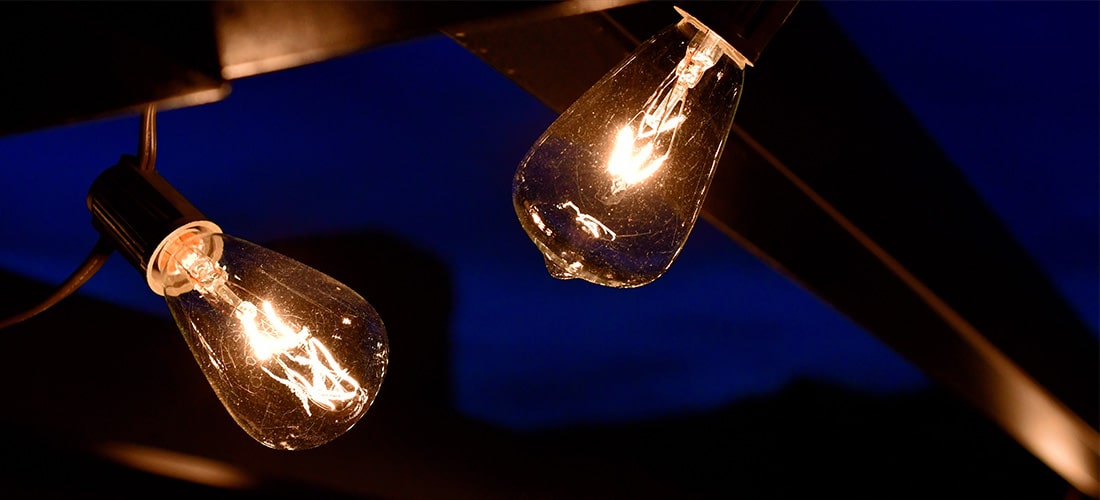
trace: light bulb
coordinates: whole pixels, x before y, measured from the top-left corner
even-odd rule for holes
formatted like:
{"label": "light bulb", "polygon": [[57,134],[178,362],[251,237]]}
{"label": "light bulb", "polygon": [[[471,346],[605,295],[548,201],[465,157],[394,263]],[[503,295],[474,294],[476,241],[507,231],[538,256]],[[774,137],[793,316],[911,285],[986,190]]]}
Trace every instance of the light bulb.
{"label": "light bulb", "polygon": [[683,19],[652,37],[578,99],[537,140],[517,169],[513,184],[513,204],[523,228],[543,254],[550,274],[561,279],[578,278],[601,285],[626,288],[644,285],[660,277],[678,256],[697,218],[730,129],[742,89],[746,58],[695,18],[677,8]]}
{"label": "light bulb", "polygon": [[136,170],[128,156],[120,164],[107,170],[94,182],[88,200],[95,226],[118,243],[119,250],[141,270],[153,291],[164,297],[180,331],[216,395],[239,426],[258,442],[275,449],[308,449],[327,443],[348,431],[371,406],[385,376],[388,359],[388,341],[384,325],[373,307],[356,292],[332,278],[286,256],[222,233],[218,226],[204,217],[155,172]]}

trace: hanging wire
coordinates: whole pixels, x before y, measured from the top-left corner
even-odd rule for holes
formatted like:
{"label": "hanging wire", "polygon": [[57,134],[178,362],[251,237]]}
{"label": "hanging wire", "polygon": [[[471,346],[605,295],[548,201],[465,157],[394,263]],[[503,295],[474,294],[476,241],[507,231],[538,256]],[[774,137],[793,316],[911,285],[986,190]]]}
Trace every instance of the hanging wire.
{"label": "hanging wire", "polygon": [[[101,236],[81,265],[46,298],[32,307],[24,311],[0,320],[0,330],[20,323],[50,308],[76,291],[96,273],[108,259],[114,250],[114,245],[107,239]],[[138,164],[140,170],[154,170],[156,155],[156,131],[155,120],[156,110],[154,105],[150,104],[145,107],[141,114],[141,124],[139,132],[138,151]]]}
{"label": "hanging wire", "polygon": [[139,131],[138,146],[138,160],[139,170],[146,171],[153,170],[155,166],[156,154],[156,110],[155,105],[149,104],[143,110],[141,114],[141,123]]}
{"label": "hanging wire", "polygon": [[82,264],[44,300],[27,310],[4,319],[0,321],[0,330],[26,320],[50,308],[74,292],[96,273],[106,261],[114,249],[112,244],[104,238],[100,237],[93,249]]}

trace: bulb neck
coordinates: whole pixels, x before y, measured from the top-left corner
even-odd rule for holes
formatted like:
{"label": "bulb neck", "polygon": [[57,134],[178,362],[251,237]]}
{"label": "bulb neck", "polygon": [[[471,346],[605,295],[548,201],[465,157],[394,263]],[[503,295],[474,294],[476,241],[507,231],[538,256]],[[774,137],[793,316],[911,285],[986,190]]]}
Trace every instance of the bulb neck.
{"label": "bulb neck", "polygon": [[691,34],[692,40],[688,49],[690,54],[701,49],[708,53],[717,50],[719,54],[710,55],[710,66],[722,53],[731,58],[740,69],[744,70],[746,66],[753,66],[751,62],[737,49],[729,43],[717,32],[689,13],[678,7],[673,6],[677,13],[681,15],[682,19],[678,25],[682,29],[689,25],[696,31]]}
{"label": "bulb neck", "polygon": [[677,10],[683,15],[685,10],[695,22],[712,30],[719,36],[743,58],[744,62],[738,61],[739,66],[754,66],[764,48],[788,18],[798,4],[798,0],[750,0],[717,2],[681,0],[677,4]]}
{"label": "bulb neck", "polygon": [[164,294],[163,280],[155,258],[169,241],[173,241],[181,232],[220,233],[220,228],[206,217],[154,170],[139,170],[136,157],[124,155],[115,166],[109,168],[93,181],[87,199],[87,205],[92,215],[92,224],[102,235],[112,241],[118,250],[146,279],[153,291],[160,295]]}

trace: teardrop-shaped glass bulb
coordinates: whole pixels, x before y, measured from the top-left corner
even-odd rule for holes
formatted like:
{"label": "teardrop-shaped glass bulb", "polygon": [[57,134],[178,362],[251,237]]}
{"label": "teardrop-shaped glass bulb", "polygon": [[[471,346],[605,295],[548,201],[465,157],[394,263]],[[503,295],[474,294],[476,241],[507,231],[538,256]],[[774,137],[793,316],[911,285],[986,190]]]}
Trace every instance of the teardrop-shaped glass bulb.
{"label": "teardrop-shaped glass bulb", "polygon": [[635,288],[659,278],[677,257],[697,219],[725,141],[731,129],[744,78],[745,58],[701,23],[680,10],[685,19],[650,38],[567,109],[536,142],[518,168],[513,183],[513,204],[522,226],[544,256],[555,277],[575,277],[606,286]]}
{"label": "teardrop-shaped glass bulb", "polygon": [[234,237],[191,227],[178,230],[167,238],[155,256],[155,276],[163,285],[167,304],[189,347],[213,389],[238,424],[256,440],[271,448],[288,450],[314,448],[347,432],[371,406],[385,374],[388,360],[388,341],[384,325],[373,307],[357,293],[332,278],[283,255]]}

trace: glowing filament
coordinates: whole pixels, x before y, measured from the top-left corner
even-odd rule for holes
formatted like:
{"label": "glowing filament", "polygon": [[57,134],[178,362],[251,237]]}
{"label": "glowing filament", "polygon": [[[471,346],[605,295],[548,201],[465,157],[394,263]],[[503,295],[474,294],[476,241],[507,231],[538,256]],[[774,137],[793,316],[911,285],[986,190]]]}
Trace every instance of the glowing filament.
{"label": "glowing filament", "polygon": [[684,111],[686,98],[690,90],[694,88],[705,72],[715,64],[720,52],[720,38],[708,31],[701,31],[693,37],[683,58],[647,100],[646,107],[618,132],[608,163],[608,169],[612,182],[610,204],[616,201],[614,197],[629,188],[649,178],[660,169],[672,153],[679,127],[687,119]]}
{"label": "glowing filament", "polygon": [[[285,386],[298,398],[307,414],[312,415],[310,403],[329,410],[336,410],[340,404],[357,400],[361,392],[359,382],[350,376],[321,341],[311,336],[308,327],[294,328],[281,319],[270,302],[262,301],[262,312],[252,302],[243,300],[229,288],[227,270],[204,254],[201,243],[192,238],[181,238],[172,256],[180,271],[184,272],[195,288],[206,300],[227,304],[238,320],[248,342],[264,373]],[[344,318],[346,325],[350,319]]]}
{"label": "glowing filament", "polygon": [[285,386],[300,400],[307,414],[312,415],[311,402],[329,410],[335,410],[339,403],[355,400],[360,392],[360,384],[346,372],[333,357],[328,349],[317,339],[310,336],[308,328],[303,327],[298,331],[284,323],[274,310],[270,302],[263,302],[263,313],[259,313],[251,302],[242,301],[235,311],[241,323],[252,349],[259,360],[268,361],[261,368],[265,373]]}
{"label": "glowing filament", "polygon": [[621,192],[630,186],[644,180],[654,173],[664,162],[668,157],[667,153],[655,158],[653,154],[654,146],[652,142],[647,141],[640,148],[636,147],[642,134],[637,133],[637,135],[629,125],[620,130],[609,163],[609,171],[613,177],[613,193]]}

